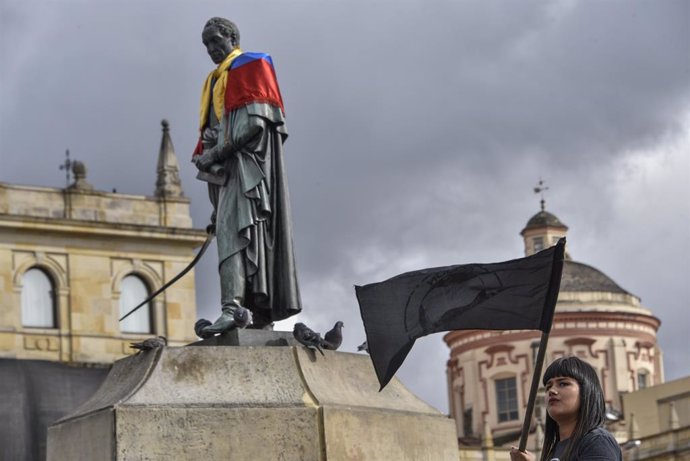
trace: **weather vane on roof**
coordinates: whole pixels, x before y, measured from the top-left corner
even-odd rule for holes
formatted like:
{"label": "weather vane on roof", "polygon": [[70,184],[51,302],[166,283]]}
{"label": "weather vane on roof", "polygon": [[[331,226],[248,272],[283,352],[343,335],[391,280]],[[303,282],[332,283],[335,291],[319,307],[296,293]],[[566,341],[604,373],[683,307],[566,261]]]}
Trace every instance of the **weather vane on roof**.
{"label": "weather vane on roof", "polygon": [[68,148],[66,151],[66,158],[63,164],[60,165],[60,170],[66,170],[66,188],[68,188],[70,183],[70,173],[71,167],[73,163],[69,157],[70,153]]}
{"label": "weather vane on roof", "polygon": [[541,211],[545,211],[545,207],[544,192],[545,191],[549,189],[549,187],[544,185],[544,181],[540,178],[538,184],[533,190],[535,194],[541,194],[541,198],[540,202],[541,206]]}

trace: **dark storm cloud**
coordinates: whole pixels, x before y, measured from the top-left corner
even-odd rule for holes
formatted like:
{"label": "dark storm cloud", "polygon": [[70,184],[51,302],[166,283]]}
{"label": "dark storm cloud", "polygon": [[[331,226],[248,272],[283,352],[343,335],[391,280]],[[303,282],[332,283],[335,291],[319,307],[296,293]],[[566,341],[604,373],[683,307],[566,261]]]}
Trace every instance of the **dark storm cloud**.
{"label": "dark storm cloud", "polygon": [[[57,168],[67,148],[89,167],[89,181],[99,189],[139,194],[152,194],[161,117],[170,121],[185,191],[192,200],[195,225],[204,227],[211,209],[188,158],[195,142],[200,85],[212,65],[199,39],[205,19],[217,15],[230,17],[240,25],[243,49],[272,53],[286,106],[290,137],[285,145],[306,324],[325,331],[337,318],[346,321],[344,350],[354,350],[364,336],[351,285],[378,281],[404,271],[439,265],[506,260],[522,255],[521,228],[539,206],[530,188],[542,175],[550,186],[546,206],[570,226],[569,243],[575,259],[595,265],[642,299],[664,321],[659,337],[666,356],[668,378],[688,373],[679,339],[689,320],[682,301],[690,298],[687,284],[690,232],[688,144],[690,73],[688,58],[689,5],[683,1],[637,2],[362,1],[236,2],[128,1],[96,3],[0,0],[0,181],[62,187],[65,178]],[[448,352],[436,336],[420,344],[400,373],[410,387],[439,408],[446,408],[444,368]],[[217,280],[215,256],[210,251],[197,272],[198,303],[201,316],[217,316]]]}

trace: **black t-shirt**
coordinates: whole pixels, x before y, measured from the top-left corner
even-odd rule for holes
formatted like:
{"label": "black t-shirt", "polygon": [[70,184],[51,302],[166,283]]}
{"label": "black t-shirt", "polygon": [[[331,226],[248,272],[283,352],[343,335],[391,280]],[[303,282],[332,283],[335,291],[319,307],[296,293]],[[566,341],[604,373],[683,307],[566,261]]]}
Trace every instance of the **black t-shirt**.
{"label": "black t-shirt", "polygon": [[[614,437],[608,431],[603,428],[599,427],[584,435],[571,452],[571,456],[569,461],[622,461],[622,454],[619,446]],[[566,450],[570,439],[566,439],[558,442],[553,451],[549,459],[552,461],[560,461],[562,456]]]}

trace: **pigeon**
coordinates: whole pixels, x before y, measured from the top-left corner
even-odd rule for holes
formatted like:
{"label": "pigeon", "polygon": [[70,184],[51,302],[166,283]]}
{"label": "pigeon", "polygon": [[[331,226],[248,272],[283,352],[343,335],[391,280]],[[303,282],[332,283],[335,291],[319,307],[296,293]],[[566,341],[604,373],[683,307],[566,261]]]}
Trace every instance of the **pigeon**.
{"label": "pigeon", "polygon": [[337,350],[342,343],[342,329],[344,325],[342,321],[337,321],[332,329],[325,333],[324,338],[322,342],[322,348],[329,350]]}
{"label": "pigeon", "polygon": [[253,317],[250,310],[239,305],[235,310],[233,314],[233,318],[236,327],[241,329],[245,328],[252,323]]}
{"label": "pigeon", "polygon": [[321,348],[323,340],[320,334],[312,330],[303,323],[295,323],[293,331],[293,335],[298,342],[302,344],[309,349],[316,348],[323,356],[324,354]]}
{"label": "pigeon", "polygon": [[369,353],[368,342],[366,341],[357,347],[358,352],[359,351],[364,351],[368,353]]}
{"label": "pigeon", "polygon": [[167,341],[166,337],[162,336],[157,336],[152,338],[149,338],[141,342],[131,343],[130,346],[131,348],[136,349],[140,351],[146,351],[167,346]]}
{"label": "pigeon", "polygon": [[209,334],[203,333],[203,329],[208,326],[212,325],[212,322],[206,319],[200,319],[195,323],[194,330],[197,336],[203,339],[206,339],[210,337],[214,336],[214,334]]}

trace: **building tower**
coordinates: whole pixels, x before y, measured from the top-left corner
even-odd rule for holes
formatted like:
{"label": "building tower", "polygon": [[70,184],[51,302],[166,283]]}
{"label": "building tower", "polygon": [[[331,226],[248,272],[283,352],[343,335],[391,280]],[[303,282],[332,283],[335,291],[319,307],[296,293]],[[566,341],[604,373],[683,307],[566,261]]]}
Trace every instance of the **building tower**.
{"label": "building tower", "polygon": [[[587,361],[598,371],[608,408],[621,411],[623,395],[664,381],[661,351],[657,346],[656,335],[660,322],[649,310],[641,306],[640,299],[622,288],[604,273],[589,265],[574,261],[566,254],[560,290],[544,366],[560,356],[575,355]],[[445,334],[444,339],[450,349],[447,371],[450,413],[456,420],[457,434],[461,444],[476,445],[483,430],[483,422],[488,421],[496,446],[508,444],[518,439],[527,402],[539,338],[538,331],[500,331],[460,330]],[[568,227],[553,214],[546,211],[542,200],[542,210],[530,218],[522,231],[527,256],[553,245],[566,234]],[[539,420],[542,411],[538,397],[534,418]],[[527,447],[532,449],[534,444],[532,439]]]}
{"label": "building tower", "polygon": [[169,198],[178,199],[184,197],[179,174],[179,168],[177,159],[169,132],[169,124],[167,120],[162,120],[161,124],[163,133],[161,143],[157,165],[157,176],[155,196],[161,198]]}

